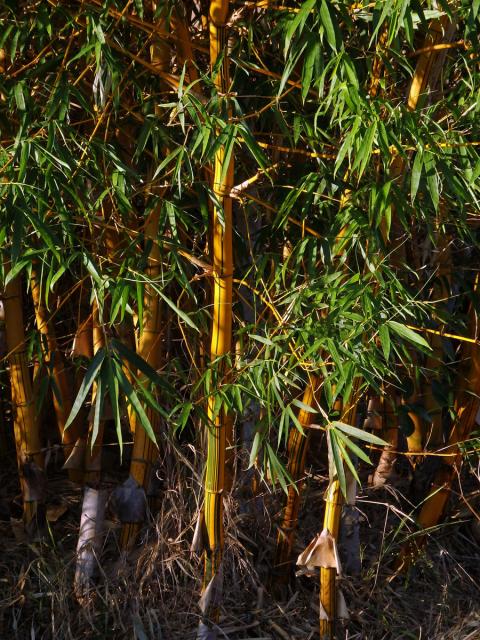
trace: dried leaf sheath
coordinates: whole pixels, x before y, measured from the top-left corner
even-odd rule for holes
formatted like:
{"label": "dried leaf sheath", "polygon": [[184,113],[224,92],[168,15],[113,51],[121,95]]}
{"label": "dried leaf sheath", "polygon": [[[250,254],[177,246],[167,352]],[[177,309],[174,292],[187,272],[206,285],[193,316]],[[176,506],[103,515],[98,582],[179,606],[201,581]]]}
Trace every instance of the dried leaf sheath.
{"label": "dried leaf sheath", "polygon": [[[44,457],[41,448],[41,443],[38,425],[35,417],[34,400],[31,381],[26,352],[26,340],[24,332],[24,322],[22,302],[22,283],[21,276],[17,276],[10,281],[5,288],[4,295],[5,328],[11,390],[11,394],[17,459],[23,498],[25,527],[29,527],[37,513],[38,503],[43,501],[42,473]],[[5,261],[4,267],[6,276],[10,270],[10,263]]]}
{"label": "dried leaf sheath", "polygon": [[[214,272],[213,279],[214,298],[210,358],[215,371],[215,377],[218,388],[227,372],[226,358],[231,351],[232,329],[232,289],[233,267],[232,244],[232,201],[229,194],[233,184],[233,159],[230,160],[228,167],[224,167],[225,148],[220,145],[215,156],[214,182],[213,189],[222,206],[222,212],[215,205],[213,213],[213,229],[212,238]],[[223,551],[223,492],[225,488],[225,467],[227,436],[229,421],[223,407],[217,413],[215,407],[215,397],[211,394],[209,398],[208,409],[207,463],[205,482],[205,521],[207,537],[205,560],[204,590],[219,570]],[[210,59],[212,69],[222,53],[223,61],[215,78],[215,82],[218,92],[225,94],[229,87],[228,57],[226,50],[226,30],[225,26],[229,7],[228,1],[216,0],[210,3]]]}

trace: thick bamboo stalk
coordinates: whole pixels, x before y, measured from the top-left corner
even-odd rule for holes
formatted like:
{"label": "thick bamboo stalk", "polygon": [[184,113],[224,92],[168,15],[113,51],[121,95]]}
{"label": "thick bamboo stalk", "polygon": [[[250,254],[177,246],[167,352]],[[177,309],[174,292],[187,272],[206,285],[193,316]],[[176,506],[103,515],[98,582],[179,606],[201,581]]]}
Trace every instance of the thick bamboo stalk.
{"label": "thick bamboo stalk", "polygon": [[[221,386],[228,371],[226,359],[231,352],[232,330],[232,291],[233,269],[232,242],[232,201],[229,194],[233,184],[233,155],[227,167],[225,167],[225,148],[221,145],[216,152],[213,190],[221,205],[221,210],[214,206],[212,239],[213,255],[213,316],[210,355],[211,362],[214,369],[217,388]],[[207,414],[209,419],[207,439],[207,460],[205,482],[205,506],[206,544],[204,578],[204,593],[215,576],[219,576],[223,552],[224,539],[223,526],[223,493],[225,489],[225,463],[229,421],[223,406],[217,413],[215,405],[215,397],[212,392],[209,397]],[[230,86],[228,59],[226,48],[226,22],[229,9],[229,0],[213,0],[210,4],[210,59],[212,69],[223,52],[223,62],[215,78],[215,83],[219,94],[226,94]],[[205,618],[204,624],[217,615],[216,607],[210,607],[204,609]]]}
{"label": "thick bamboo stalk", "polygon": [[[158,295],[150,284],[145,284],[143,325],[138,343],[138,353],[155,371],[160,365],[162,356],[161,343],[162,338],[161,311]],[[152,466],[157,450],[157,445],[149,438],[135,413],[134,420],[135,425],[134,440],[130,470],[130,476],[143,491],[148,495]],[[152,244],[146,268],[146,276],[151,281],[156,280],[160,273],[160,249],[158,243],[158,231],[160,210],[157,206],[150,215],[145,227],[145,236],[147,240],[151,240]],[[127,551],[134,543],[137,535],[143,523],[142,521],[123,521],[120,543],[121,548]],[[150,421],[154,433],[158,436],[160,429],[160,415],[150,407],[145,407],[146,414]]]}
{"label": "thick bamboo stalk", "polygon": [[[153,286],[146,281],[144,292],[144,306],[143,323],[138,340],[137,352],[155,371],[160,367],[162,359],[162,318],[160,300]],[[129,481],[133,481],[135,487],[139,488],[145,500],[150,488],[152,465],[158,450],[157,445],[149,438],[136,413],[133,418],[134,443],[133,447]],[[148,217],[144,228],[145,240],[151,243],[146,269],[146,276],[151,283],[160,277],[161,254],[158,241],[161,204],[157,204]],[[132,504],[130,510],[127,505],[125,511],[131,514],[123,521],[120,539],[120,548],[126,551],[133,546],[143,523],[144,511]],[[151,62],[162,71],[167,71],[170,63],[170,51],[165,41],[158,38],[150,49]],[[160,431],[160,415],[148,405],[145,410],[156,437]],[[158,19],[158,30],[167,33],[165,16]],[[152,16],[156,7],[152,2]]]}
{"label": "thick bamboo stalk", "polygon": [[[22,491],[24,512],[23,516],[25,527],[33,533],[36,518],[41,516],[39,508],[44,499],[43,476],[44,457],[41,448],[41,442],[38,424],[35,414],[32,384],[27,360],[22,297],[22,280],[20,275],[10,281],[4,289],[4,307],[7,355],[8,357],[15,439],[20,481]],[[4,261],[4,273],[6,277],[10,270],[10,262]]]}
{"label": "thick bamboo stalk", "polygon": [[[40,277],[38,271],[38,264],[34,264],[31,272],[30,287],[35,313],[37,328],[45,340],[41,343],[44,347],[44,361],[51,370],[52,380],[55,388],[52,392],[53,404],[60,436],[64,445],[64,454],[66,459],[71,454],[74,445],[81,433],[80,420],[76,419],[66,431],[65,427],[72,408],[72,386],[68,377],[63,356],[58,347],[54,324],[51,320],[43,298],[41,290]],[[76,482],[80,482],[83,474],[72,468],[69,472],[70,479]]]}
{"label": "thick bamboo stalk", "polygon": [[172,26],[176,34],[177,56],[178,63],[181,65],[186,65],[188,76],[190,83],[197,81],[199,77],[197,69],[194,62],[194,56],[190,34],[187,27],[183,9],[180,5],[175,7],[172,16]]}

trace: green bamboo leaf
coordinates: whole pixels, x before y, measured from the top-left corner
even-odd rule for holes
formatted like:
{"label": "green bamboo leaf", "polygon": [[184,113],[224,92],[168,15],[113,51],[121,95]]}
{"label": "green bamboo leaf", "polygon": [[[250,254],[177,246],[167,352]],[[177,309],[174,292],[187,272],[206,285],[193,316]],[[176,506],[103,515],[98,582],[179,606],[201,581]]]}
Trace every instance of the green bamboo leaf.
{"label": "green bamboo leaf", "polygon": [[381,446],[385,446],[389,444],[382,439],[370,433],[358,428],[344,423],[339,421],[335,421],[330,424],[335,429],[337,429],[351,436],[363,441]]}
{"label": "green bamboo leaf", "polygon": [[26,105],[24,91],[24,82],[18,82],[14,87],[14,94],[17,107],[19,111],[26,111]]}
{"label": "green bamboo leaf", "polygon": [[412,169],[412,177],[410,183],[410,198],[413,204],[415,201],[415,196],[417,195],[418,187],[420,183],[420,178],[422,174],[423,160],[423,152],[420,148],[416,154]]}
{"label": "green bamboo leaf", "polygon": [[117,379],[130,404],[131,404],[140,420],[142,426],[150,439],[156,444],[157,444],[156,438],[149,419],[137,395],[122,369],[120,364],[114,360],[114,364],[116,376]]}
{"label": "green bamboo leaf", "polygon": [[[361,482],[354,464],[348,453],[348,452],[343,440],[339,438],[337,433],[337,441],[341,454],[342,458],[349,468],[354,478],[360,486]],[[344,496],[347,497],[345,492]]]}
{"label": "green bamboo leaf", "polygon": [[430,351],[432,350],[428,342],[419,334],[408,327],[402,324],[392,320],[388,320],[387,323],[388,327],[396,333],[401,337],[414,344],[421,346]]}
{"label": "green bamboo leaf", "polygon": [[309,405],[308,405],[304,403],[300,400],[298,399],[293,399],[292,404],[304,411],[308,413],[316,414],[318,411]]}
{"label": "green bamboo leaf", "polygon": [[119,340],[112,338],[110,342],[111,347],[116,351],[122,360],[127,360],[134,368],[142,373],[152,382],[165,389],[170,393],[173,393],[173,388],[159,375],[157,371],[150,366],[146,361],[135,352],[130,349]]}
{"label": "green bamboo leaf", "polygon": [[334,429],[329,428],[327,432],[329,440],[330,446],[330,450],[334,463],[335,470],[338,481],[343,495],[346,496],[346,480],[341,451],[339,445]]}
{"label": "green bamboo leaf", "polygon": [[385,358],[388,361],[390,353],[391,342],[390,341],[390,334],[388,328],[388,326],[384,324],[379,327],[379,335],[380,341]]}
{"label": "green bamboo leaf", "polygon": [[111,358],[107,358],[106,363],[106,372],[109,396],[114,418],[116,433],[120,451],[120,460],[122,460],[123,452],[123,439],[121,422],[120,411],[119,382],[115,375],[112,363]]}
{"label": "green bamboo leaf", "polygon": [[254,339],[254,340],[266,345],[271,346],[275,346],[273,341],[270,339],[266,337],[255,334],[248,334],[250,338]]}
{"label": "green bamboo leaf", "polygon": [[352,453],[362,460],[368,464],[372,464],[371,460],[368,455],[349,438],[345,434],[338,430],[336,434],[338,439],[340,439],[347,447],[351,449]]}
{"label": "green bamboo leaf", "polygon": [[302,102],[306,100],[311,84],[317,58],[321,55],[320,44],[318,40],[314,39],[309,42],[309,44],[305,56],[305,60],[302,72]]}
{"label": "green bamboo leaf", "polygon": [[252,450],[251,448],[249,459],[249,463],[248,467],[249,469],[253,467],[257,460],[257,459],[263,439],[261,434],[258,430],[255,434],[252,445]]}
{"label": "green bamboo leaf", "polygon": [[322,0],[320,8],[320,17],[326,33],[328,43],[335,52],[337,49],[335,29],[329,7],[326,0]]}
{"label": "green bamboo leaf", "polygon": [[361,177],[371,156],[373,144],[377,129],[377,123],[376,121],[371,125],[369,126],[361,144],[353,166],[353,170],[358,169],[358,181]]}
{"label": "green bamboo leaf", "polygon": [[105,358],[106,353],[104,348],[100,348],[92,360],[86,372],[78,393],[65,426],[65,428],[68,428],[75,418],[83,404],[92,385],[95,380]]}
{"label": "green bamboo leaf", "polygon": [[100,421],[102,413],[104,397],[104,385],[102,380],[102,376],[100,375],[97,381],[94,409],[94,416],[92,429],[91,442],[91,449],[93,452],[93,447],[97,439],[99,431]]}
{"label": "green bamboo leaf", "polygon": [[309,14],[312,10],[316,4],[316,0],[308,0],[302,4],[302,5],[291,22],[287,30],[285,38],[284,53],[285,58],[290,47],[291,41],[294,35],[297,30],[301,33]]}
{"label": "green bamboo leaf", "polygon": [[429,152],[425,152],[424,157],[424,164],[426,176],[427,188],[433,204],[436,211],[438,210],[440,195],[439,194],[439,185],[434,155]]}
{"label": "green bamboo leaf", "polygon": [[200,330],[191,318],[184,312],[169,298],[156,286],[153,287],[157,293],[172,310],[190,327],[200,333]]}

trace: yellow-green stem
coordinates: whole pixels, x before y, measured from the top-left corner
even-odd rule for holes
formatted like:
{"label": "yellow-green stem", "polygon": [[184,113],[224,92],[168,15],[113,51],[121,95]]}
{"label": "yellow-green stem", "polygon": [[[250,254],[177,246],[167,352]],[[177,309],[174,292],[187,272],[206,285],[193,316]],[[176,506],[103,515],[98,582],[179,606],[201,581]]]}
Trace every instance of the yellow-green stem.
{"label": "yellow-green stem", "polygon": [[[213,271],[213,317],[210,352],[210,359],[214,370],[217,389],[223,384],[228,373],[226,360],[231,351],[232,329],[232,290],[233,268],[232,245],[232,201],[230,197],[230,191],[233,186],[233,157],[225,168],[225,148],[221,145],[216,152],[215,161],[213,190],[222,207],[214,206],[212,227]],[[224,537],[223,530],[223,493],[225,489],[225,467],[228,425],[229,420],[223,407],[217,412],[215,405],[215,397],[211,388],[208,406],[207,460],[205,482],[205,504],[204,509],[207,540],[205,558],[204,589],[218,572],[222,561]],[[228,58],[226,48],[226,23],[229,7],[228,0],[213,0],[210,4],[210,58],[212,69],[223,52],[223,62],[215,78],[215,83],[219,94],[226,94],[229,88]],[[216,612],[205,612],[208,618],[215,617]]]}

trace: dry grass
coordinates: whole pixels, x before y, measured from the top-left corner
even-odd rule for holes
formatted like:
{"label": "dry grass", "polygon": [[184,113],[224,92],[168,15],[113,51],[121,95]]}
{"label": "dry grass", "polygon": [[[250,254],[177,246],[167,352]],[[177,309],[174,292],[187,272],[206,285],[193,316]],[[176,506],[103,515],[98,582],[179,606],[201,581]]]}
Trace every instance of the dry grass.
{"label": "dry grass", "polygon": [[[0,638],[74,640],[89,638],[194,640],[199,616],[198,602],[202,572],[201,560],[190,553],[197,505],[198,485],[192,487],[173,466],[163,484],[164,496],[160,511],[147,529],[141,545],[128,560],[118,561],[117,537],[118,523],[110,522],[102,559],[102,571],[91,606],[83,609],[76,603],[72,591],[75,547],[80,508],[80,491],[59,474],[50,480],[50,502],[63,502],[67,509],[51,527],[51,537],[41,542],[28,543],[16,540],[10,522],[0,522]],[[390,564],[407,532],[401,517],[408,505],[402,495],[368,490],[357,504],[361,512],[362,575],[343,579],[343,588],[351,617],[338,638],[374,640],[394,639],[465,640],[480,639],[480,560],[478,542],[472,534],[470,518],[457,511],[455,524],[447,524],[432,536],[426,553],[406,577],[388,582]],[[283,603],[274,602],[265,588],[276,530],[267,513],[278,511],[282,496],[269,494],[257,502],[257,508],[239,510],[235,498],[229,498],[226,515],[225,598],[218,639],[251,639],[305,640],[318,638],[318,584],[315,578],[301,577]],[[311,478],[306,489],[297,548],[301,550],[321,527],[323,487],[319,478]],[[5,481],[2,485],[7,493],[16,490]]]}

